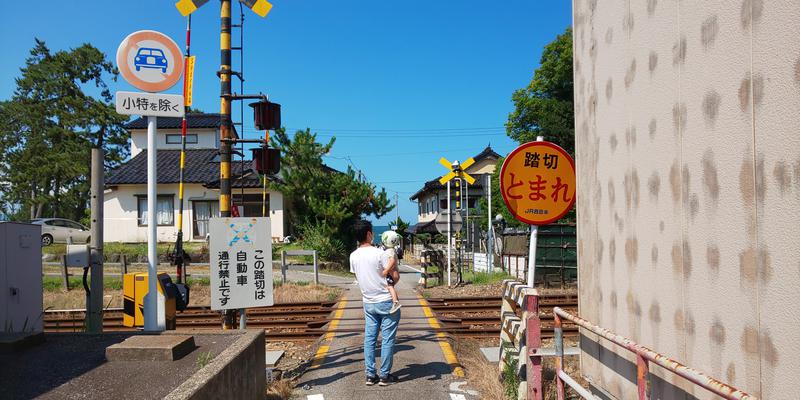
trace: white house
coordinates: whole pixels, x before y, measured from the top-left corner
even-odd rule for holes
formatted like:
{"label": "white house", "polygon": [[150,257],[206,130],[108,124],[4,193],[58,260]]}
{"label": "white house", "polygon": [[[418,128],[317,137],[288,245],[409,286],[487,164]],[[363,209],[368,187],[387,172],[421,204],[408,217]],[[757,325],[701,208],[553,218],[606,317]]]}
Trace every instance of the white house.
{"label": "white house", "polygon": [[[439,184],[439,176],[425,183],[421,189],[411,196],[409,200],[418,202],[418,221],[411,231],[418,232],[427,232],[436,233],[434,221],[440,210],[448,209],[446,185]],[[464,171],[476,179],[475,183],[466,187],[463,198],[466,206],[471,209],[475,209],[479,199],[486,196],[485,186],[486,176],[492,174],[495,170],[497,161],[501,156],[488,146],[484,150],[472,158],[476,161]],[[450,199],[454,206],[456,200]]]}
{"label": "white house", "polygon": [[[206,240],[209,218],[219,214],[219,134],[220,118],[218,114],[187,114],[187,146],[184,175],[184,204],[183,223],[184,241]],[[147,240],[147,133],[146,118],[139,118],[125,125],[131,132],[131,159],[107,175],[104,203],[104,242],[143,242]],[[181,133],[181,118],[162,118],[157,120],[157,165],[158,195],[157,203],[158,241],[175,241],[178,230],[178,216],[180,208],[178,192]],[[252,160],[239,161],[239,157],[234,155],[232,165],[232,180],[233,204],[238,207],[242,216],[262,217],[262,182],[260,176],[255,172]],[[272,224],[272,239],[283,239],[285,232],[283,197],[281,193],[269,190],[266,197],[266,205]]]}

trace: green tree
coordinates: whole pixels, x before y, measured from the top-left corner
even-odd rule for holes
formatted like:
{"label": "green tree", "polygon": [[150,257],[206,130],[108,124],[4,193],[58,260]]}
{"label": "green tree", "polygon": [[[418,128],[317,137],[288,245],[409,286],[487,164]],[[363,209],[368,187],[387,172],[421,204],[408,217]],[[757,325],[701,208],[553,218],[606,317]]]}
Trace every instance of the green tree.
{"label": "green tree", "polygon": [[380,218],[393,209],[385,190],[378,191],[374,185],[361,180],[350,166],[345,172],[336,171],[324,165],[321,157],[328,153],[334,145],[335,137],[325,144],[317,142],[316,136],[310,129],[298,130],[291,138],[284,129],[278,129],[271,138],[271,145],[282,152],[281,180],[272,183],[271,187],[281,192],[284,196],[290,216],[291,225],[299,230],[295,232],[298,236],[329,237],[339,241],[350,249],[356,245],[352,230],[355,221],[370,215]]}
{"label": "green tree", "polygon": [[390,221],[389,224],[390,227],[395,226],[397,227],[396,232],[402,236],[405,237],[407,229],[409,228],[409,224],[408,223],[404,221],[398,216],[396,220]]}
{"label": "green tree", "polygon": [[[101,146],[106,150],[105,168],[114,168],[127,156],[127,134],[121,125],[127,118],[116,113],[106,79],[116,80],[117,70],[103,53],[87,43],[68,51],[51,52],[44,42],[37,39],[35,45],[21,70],[21,77],[16,78],[16,88],[11,99],[0,103],[0,196],[5,211],[12,210],[18,219],[48,216],[78,219],[84,218],[89,199],[90,147]],[[99,91],[99,99],[90,95],[85,91]]]}
{"label": "green tree", "polygon": [[540,135],[564,148],[569,154],[574,154],[574,122],[572,28],[568,29],[545,47],[541,59],[540,64],[528,86],[513,93],[512,98],[515,108],[509,115],[506,127],[508,136],[520,143],[532,141]]}
{"label": "green tree", "polygon": [[[497,160],[495,169],[492,175],[491,182],[492,208],[491,212],[492,220],[498,215],[502,216],[507,226],[516,227],[524,226],[524,224],[516,219],[509,211],[504,202],[500,189],[500,173],[505,157],[501,157]],[[483,197],[479,201],[481,208],[485,210],[488,206],[487,198]],[[481,229],[485,230],[487,225],[486,219],[482,218],[478,220],[478,222]]]}

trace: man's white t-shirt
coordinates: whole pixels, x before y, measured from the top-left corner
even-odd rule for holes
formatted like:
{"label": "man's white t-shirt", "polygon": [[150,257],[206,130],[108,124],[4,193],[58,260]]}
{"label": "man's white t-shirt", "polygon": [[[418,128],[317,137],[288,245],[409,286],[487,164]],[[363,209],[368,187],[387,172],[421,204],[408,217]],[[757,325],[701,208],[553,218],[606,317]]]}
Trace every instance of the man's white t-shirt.
{"label": "man's white t-shirt", "polygon": [[372,246],[360,247],[351,253],[350,258],[350,268],[356,275],[357,281],[362,293],[364,303],[375,303],[391,301],[391,296],[387,288],[386,278],[381,275],[383,264],[387,261],[383,260],[384,251],[380,249]]}

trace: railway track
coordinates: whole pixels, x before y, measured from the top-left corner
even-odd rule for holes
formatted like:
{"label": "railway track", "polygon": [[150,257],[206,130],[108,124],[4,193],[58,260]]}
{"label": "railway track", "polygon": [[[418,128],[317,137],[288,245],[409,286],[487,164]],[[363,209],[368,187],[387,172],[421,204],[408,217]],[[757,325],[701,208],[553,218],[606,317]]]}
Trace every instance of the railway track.
{"label": "railway track", "polygon": [[[275,306],[247,309],[247,328],[265,329],[268,340],[285,341],[314,341],[326,332],[325,325],[332,320],[330,316],[335,307],[336,302],[311,302],[305,303],[279,304]],[[425,325],[403,327],[399,331],[443,332],[461,337],[482,338],[500,337],[500,297],[474,297],[472,298],[440,298],[428,299],[429,306],[435,313],[441,324],[441,329],[432,329]],[[221,314],[206,307],[190,307],[176,315],[177,330],[204,331],[220,330],[222,321]],[[81,310],[45,311],[44,326],[46,332],[84,332],[85,313]],[[568,310],[577,308],[577,296],[542,296],[541,301],[542,337],[552,337],[552,306],[558,306]],[[123,312],[117,308],[104,312],[103,330],[111,332],[122,331],[135,331],[138,329],[123,326]],[[577,328],[565,324],[565,334],[577,334]],[[336,332],[362,332],[364,329],[339,328]]]}
{"label": "railway track", "polygon": [[[247,327],[265,329],[268,338],[274,340],[315,340],[325,332],[321,328],[327,323],[335,302],[311,302],[307,303],[278,304],[274,306],[248,309],[247,314]],[[185,310],[176,314],[176,320],[177,330],[194,330],[199,331],[220,330],[222,321],[221,314],[206,307],[190,307]],[[80,332],[84,331],[85,312],[81,310],[69,311],[45,311],[44,326],[46,332]],[[127,327],[123,325],[123,313],[118,310],[112,310],[104,313],[103,331],[136,331],[136,328]]]}
{"label": "railway track", "polygon": [[[480,338],[485,337],[499,337],[501,328],[500,323],[500,313],[502,298],[493,296],[491,297],[450,298],[436,298],[428,299],[428,303],[442,325],[449,332],[460,337]],[[543,295],[539,301],[542,338],[553,338],[553,320],[552,309],[557,306],[567,310],[577,311],[578,303],[577,295],[573,294]],[[564,335],[577,335],[578,331],[577,327],[571,324],[564,324]]]}

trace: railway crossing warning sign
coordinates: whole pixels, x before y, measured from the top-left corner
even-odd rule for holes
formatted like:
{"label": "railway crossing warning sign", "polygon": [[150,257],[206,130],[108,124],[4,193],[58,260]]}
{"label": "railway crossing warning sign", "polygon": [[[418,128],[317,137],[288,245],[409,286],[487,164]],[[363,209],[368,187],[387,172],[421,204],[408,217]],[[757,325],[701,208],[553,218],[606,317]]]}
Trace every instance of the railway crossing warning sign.
{"label": "railway crossing warning sign", "polygon": [[211,310],[236,309],[269,306],[274,305],[272,277],[272,254],[270,220],[268,217],[251,218],[246,216],[238,218],[211,218],[210,223],[210,270]]}
{"label": "railway crossing warning sign", "polygon": [[443,157],[438,162],[450,171],[439,179],[439,183],[443,185],[454,178],[458,177],[466,180],[468,184],[474,184],[475,179],[464,171],[473,164],[476,162],[473,158],[469,158],[462,163],[458,163],[458,161],[452,163]]}
{"label": "railway crossing warning sign", "polygon": [[[272,8],[272,4],[265,0],[240,0],[240,2],[249,8],[254,12],[261,17],[265,17]],[[200,7],[208,2],[210,0],[179,0],[175,5],[178,10],[183,16],[187,16],[195,11]]]}
{"label": "railway crossing warning sign", "polygon": [[576,193],[576,178],[574,161],[567,152],[553,142],[537,141],[523,144],[511,152],[507,157],[501,169],[500,184],[502,196],[509,211],[519,220],[530,225],[545,225],[556,221],[563,217],[574,205]]}

